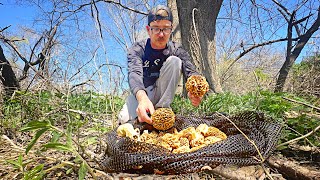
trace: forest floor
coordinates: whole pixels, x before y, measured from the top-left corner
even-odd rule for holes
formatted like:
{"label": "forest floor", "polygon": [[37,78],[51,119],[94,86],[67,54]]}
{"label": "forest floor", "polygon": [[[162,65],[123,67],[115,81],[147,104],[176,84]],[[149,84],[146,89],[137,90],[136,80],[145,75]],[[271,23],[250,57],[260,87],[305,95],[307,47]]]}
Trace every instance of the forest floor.
{"label": "forest floor", "polygon": [[[239,167],[234,165],[221,165],[213,169],[209,167],[198,173],[175,175],[145,175],[121,173],[109,173],[103,172],[96,162],[87,160],[93,171],[86,174],[85,179],[94,179],[93,176],[97,179],[114,179],[135,180],[162,179],[166,180],[173,179],[187,179],[191,180],[206,179],[241,179],[256,180],[271,179],[278,180],[295,179],[299,180],[306,179],[320,179],[320,152],[319,148],[315,148],[296,146],[291,146],[291,148],[281,152],[277,151],[261,165]],[[29,152],[26,156],[25,149],[32,138],[34,134],[21,132],[14,132],[8,131],[0,137],[0,179],[36,179],[40,169],[35,167],[39,165],[43,165],[42,170],[44,172],[43,179],[78,179],[79,175],[79,164],[72,153],[53,150],[40,151],[41,144],[45,143],[48,137],[40,138],[33,148]],[[88,149],[90,159],[94,159],[103,155],[102,148],[96,146]]]}

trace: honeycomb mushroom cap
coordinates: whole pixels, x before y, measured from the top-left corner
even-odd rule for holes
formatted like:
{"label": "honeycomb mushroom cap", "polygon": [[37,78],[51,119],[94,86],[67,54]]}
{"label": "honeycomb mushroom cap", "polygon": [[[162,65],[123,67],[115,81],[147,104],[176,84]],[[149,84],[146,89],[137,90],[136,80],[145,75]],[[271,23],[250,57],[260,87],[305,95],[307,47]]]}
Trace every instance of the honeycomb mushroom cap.
{"label": "honeycomb mushroom cap", "polygon": [[207,81],[206,82],[206,78],[200,75],[192,75],[187,79],[186,86],[187,91],[191,93],[194,96],[198,97],[202,97],[209,89],[209,85]]}
{"label": "honeycomb mushroom cap", "polygon": [[153,127],[159,130],[167,130],[174,126],[175,119],[175,115],[173,111],[169,108],[158,108],[151,116],[151,118],[153,122]]}

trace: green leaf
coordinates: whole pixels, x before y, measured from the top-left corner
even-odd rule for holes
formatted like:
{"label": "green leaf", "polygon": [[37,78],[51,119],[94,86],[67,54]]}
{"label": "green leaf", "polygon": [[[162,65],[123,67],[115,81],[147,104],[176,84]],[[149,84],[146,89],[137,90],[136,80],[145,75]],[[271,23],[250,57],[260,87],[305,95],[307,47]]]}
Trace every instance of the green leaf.
{"label": "green leaf", "polygon": [[88,170],[86,164],[83,162],[82,162],[79,169],[78,174],[79,175],[78,179],[80,180],[84,180],[85,177]]}
{"label": "green leaf", "polygon": [[60,132],[54,131],[52,133],[52,137],[50,141],[51,143],[55,143],[58,142],[58,141],[62,135],[63,134],[58,133]]}
{"label": "green leaf", "polygon": [[278,149],[276,150],[279,150],[280,151],[288,148],[288,146],[281,146],[276,148]]}
{"label": "green leaf", "polygon": [[23,168],[23,157],[21,153],[18,158],[18,162]]}
{"label": "green leaf", "polygon": [[43,177],[45,173],[44,174],[43,169],[44,165],[42,164],[41,164],[26,172],[24,176],[24,180],[39,180],[43,178],[41,177]]}
{"label": "green leaf", "polygon": [[6,160],[6,162],[12,165],[16,168],[18,169],[22,169],[22,163],[21,165],[18,161],[12,160]]}
{"label": "green leaf", "polygon": [[82,143],[82,146],[88,146],[93,144],[97,142],[97,137],[91,137],[87,139]]}
{"label": "green leaf", "polygon": [[42,134],[46,132],[49,128],[44,128],[38,131],[37,132],[35,136],[34,136],[32,140],[27,147],[25,152],[27,155],[30,150],[34,145]]}
{"label": "green leaf", "polygon": [[59,150],[63,151],[67,151],[72,152],[73,150],[71,147],[60,143],[49,143],[44,145],[43,146],[43,147],[48,148]]}
{"label": "green leaf", "polygon": [[17,160],[6,160],[6,162],[12,165],[16,168],[20,170],[21,171],[22,171],[24,167],[23,164],[23,159],[22,154],[20,154]]}
{"label": "green leaf", "polygon": [[73,168],[69,168],[66,172],[67,175],[72,173],[73,172]]}
{"label": "green leaf", "polygon": [[21,128],[21,130],[22,132],[29,131],[42,128],[48,127],[52,126],[50,124],[50,122],[46,121],[32,121],[28,123],[25,127]]}
{"label": "green leaf", "polygon": [[77,155],[73,161],[77,164],[78,164],[82,163],[82,159],[78,156]]}

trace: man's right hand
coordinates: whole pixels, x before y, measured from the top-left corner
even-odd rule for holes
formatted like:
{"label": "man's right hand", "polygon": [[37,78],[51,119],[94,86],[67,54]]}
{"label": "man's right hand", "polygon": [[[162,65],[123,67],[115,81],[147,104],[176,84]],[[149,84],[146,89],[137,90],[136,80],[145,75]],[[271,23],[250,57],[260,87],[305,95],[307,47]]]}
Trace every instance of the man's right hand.
{"label": "man's right hand", "polygon": [[138,102],[138,106],[136,110],[136,114],[137,112],[139,122],[145,122],[149,124],[152,124],[152,120],[149,116],[148,113],[153,114],[155,110],[153,104],[148,97],[145,91],[144,90],[140,90],[136,93],[136,97]]}

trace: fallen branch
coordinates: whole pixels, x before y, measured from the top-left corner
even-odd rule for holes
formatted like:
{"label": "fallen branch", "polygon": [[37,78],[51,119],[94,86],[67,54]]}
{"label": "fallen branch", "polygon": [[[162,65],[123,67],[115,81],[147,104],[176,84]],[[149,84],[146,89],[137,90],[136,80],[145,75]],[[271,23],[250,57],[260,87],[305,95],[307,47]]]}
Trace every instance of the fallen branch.
{"label": "fallen branch", "polygon": [[[221,176],[228,179],[240,180],[243,179],[250,180],[254,180],[259,179],[262,175],[263,177],[263,171],[261,167],[260,168],[262,172],[256,173],[256,171],[258,171],[255,166],[249,166],[237,168],[235,166],[227,165],[219,165],[219,166],[213,169],[208,171],[207,173],[211,174],[211,173],[220,175]],[[250,172],[252,173],[249,173]]]}
{"label": "fallen branch", "polygon": [[[68,161],[58,161],[61,163],[55,166],[53,166],[50,168],[45,170],[46,174],[47,173],[50,171],[52,171],[59,168],[63,167],[64,165],[68,165],[79,168],[81,166],[78,164],[76,164],[72,162]],[[111,177],[108,174],[102,171],[92,168],[95,175],[101,176],[101,175],[105,177]],[[57,161],[57,159],[55,158],[48,157],[44,157],[45,159],[53,161]]]}
{"label": "fallen branch", "polygon": [[297,138],[293,139],[281,144],[277,145],[277,148],[285,145],[290,144],[297,141],[301,139],[303,139],[313,134],[320,129],[320,125],[318,126],[310,132],[304,135]]}
{"label": "fallen branch", "polygon": [[306,115],[314,118],[319,118],[320,120],[320,115],[312,113],[305,113]]}
{"label": "fallen branch", "polygon": [[320,178],[320,173],[319,171],[311,170],[299,165],[299,164],[294,161],[283,159],[273,156],[266,161],[268,162],[270,166],[277,169],[280,173],[284,175],[289,179],[295,180],[308,179],[316,179]]}
{"label": "fallen branch", "polygon": [[[301,136],[302,136],[304,135],[294,129],[288,126],[285,128],[287,128],[297,134]],[[313,147],[317,147],[307,138],[304,139]]]}
{"label": "fallen branch", "polygon": [[291,99],[286,97],[282,97],[282,98],[292,102],[304,105],[317,110],[320,111],[320,108],[306,103],[299,101]]}

